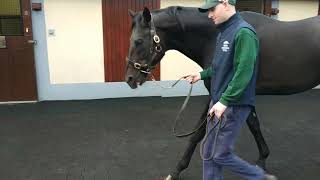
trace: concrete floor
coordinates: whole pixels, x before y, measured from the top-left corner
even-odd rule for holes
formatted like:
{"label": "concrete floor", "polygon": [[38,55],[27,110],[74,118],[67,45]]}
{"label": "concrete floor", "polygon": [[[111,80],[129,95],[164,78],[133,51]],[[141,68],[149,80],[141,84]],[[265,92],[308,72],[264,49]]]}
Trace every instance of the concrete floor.
{"label": "concrete floor", "polygon": [[[184,97],[174,98],[146,97],[148,98],[132,98],[78,101],[42,102],[34,104],[0,105],[0,179],[7,180],[123,180],[157,180],[167,175],[175,166],[185,149],[188,139],[176,139],[171,132],[171,126],[178,110],[183,102]],[[258,96],[257,109],[261,124],[263,133],[271,151],[268,166],[269,170],[278,176],[280,180],[320,180],[320,90],[312,90],[301,94],[289,96]],[[246,126],[242,132],[235,149],[241,157],[251,162],[256,160],[258,153],[254,140]],[[207,96],[191,97],[187,110],[184,115],[184,125],[177,127],[181,130],[190,130],[204,108]],[[201,180],[202,165],[197,148],[189,167],[180,177],[184,180]],[[226,170],[225,175],[225,180],[241,179]]]}

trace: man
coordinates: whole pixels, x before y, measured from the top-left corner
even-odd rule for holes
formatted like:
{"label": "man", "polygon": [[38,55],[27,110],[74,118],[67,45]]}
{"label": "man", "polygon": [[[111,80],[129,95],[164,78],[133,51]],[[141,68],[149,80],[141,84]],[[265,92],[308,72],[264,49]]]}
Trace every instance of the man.
{"label": "man", "polygon": [[[213,63],[211,67],[201,72],[189,75],[186,80],[193,84],[201,79],[211,78],[211,104],[209,108],[209,114],[214,117],[212,121],[208,119],[206,135],[203,141],[203,164],[203,180],[223,180],[222,168],[227,168],[243,177],[247,180],[276,180],[275,176],[267,174],[258,166],[252,165],[236,156],[233,152],[233,147],[235,140],[249,115],[255,105],[255,91],[257,72],[257,60],[259,48],[259,42],[253,27],[242,19],[235,9],[236,0],[207,0],[206,4],[199,8],[199,12],[208,12],[208,16],[215,24],[219,32],[217,40]],[[216,134],[218,121],[221,121],[222,126]]]}

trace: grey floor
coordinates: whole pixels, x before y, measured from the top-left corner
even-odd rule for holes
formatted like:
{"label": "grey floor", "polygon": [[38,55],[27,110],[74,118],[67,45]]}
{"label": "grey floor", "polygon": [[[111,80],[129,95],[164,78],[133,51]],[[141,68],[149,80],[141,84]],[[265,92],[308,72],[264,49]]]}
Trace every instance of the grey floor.
{"label": "grey floor", "polygon": [[[183,102],[184,97],[174,98],[147,97],[149,98],[132,98],[78,101],[42,102],[34,104],[6,105],[0,105],[0,180],[129,180],[158,180],[168,174],[175,166],[185,149],[188,139],[177,139],[171,133],[171,126],[178,110]],[[320,90],[312,90],[301,94],[289,96],[258,96],[257,109],[260,119],[263,133],[271,150],[271,154],[268,163],[269,170],[277,175],[280,180],[320,180]],[[237,142],[236,150],[239,155],[250,162],[254,162],[258,154],[254,140],[246,126]],[[184,125],[177,128],[184,131],[193,127],[194,122],[198,120],[207,97],[192,97],[184,116]],[[198,148],[188,169],[182,173],[181,180],[201,180],[202,167]],[[241,179],[230,172],[225,170],[225,180]]]}

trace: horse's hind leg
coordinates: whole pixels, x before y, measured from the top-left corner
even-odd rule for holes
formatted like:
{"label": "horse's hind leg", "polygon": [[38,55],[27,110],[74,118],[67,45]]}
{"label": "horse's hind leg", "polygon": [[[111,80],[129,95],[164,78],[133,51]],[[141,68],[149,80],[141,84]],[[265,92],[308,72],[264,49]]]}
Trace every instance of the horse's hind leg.
{"label": "horse's hind leg", "polygon": [[256,112],[255,107],[250,114],[247,120],[247,124],[250,130],[254,137],[259,150],[259,158],[256,163],[259,166],[265,170],[266,170],[266,160],[269,155],[269,149],[262,134],[260,127],[260,125]]}
{"label": "horse's hind leg", "polygon": [[[198,143],[202,140],[205,134],[206,124],[205,122],[197,132],[193,134],[189,140],[189,142],[185,151],[181,159],[178,163],[174,171],[172,171],[170,175],[165,179],[167,180],[175,180],[179,179],[179,176],[181,172],[187,168],[190,162],[192,156],[196,148]],[[208,109],[210,101],[209,101],[201,117],[196,126],[197,127],[200,125],[207,116]]]}

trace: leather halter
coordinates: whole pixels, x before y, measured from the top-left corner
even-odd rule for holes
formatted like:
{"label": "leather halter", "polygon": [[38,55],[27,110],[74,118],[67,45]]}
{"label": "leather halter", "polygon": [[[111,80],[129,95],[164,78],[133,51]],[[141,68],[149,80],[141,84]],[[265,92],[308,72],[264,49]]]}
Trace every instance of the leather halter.
{"label": "leather halter", "polygon": [[163,49],[160,43],[160,37],[157,35],[154,23],[152,14],[151,13],[150,29],[150,33],[152,38],[151,39],[151,45],[150,50],[151,58],[150,62],[146,64],[142,64],[137,60],[132,59],[128,57],[126,57],[127,62],[133,66],[136,69],[142,73],[147,74],[151,74],[151,72],[154,68],[155,70],[156,64],[158,62],[153,62],[154,58],[158,56],[159,54],[162,55],[164,54]]}

